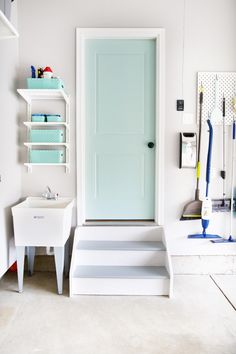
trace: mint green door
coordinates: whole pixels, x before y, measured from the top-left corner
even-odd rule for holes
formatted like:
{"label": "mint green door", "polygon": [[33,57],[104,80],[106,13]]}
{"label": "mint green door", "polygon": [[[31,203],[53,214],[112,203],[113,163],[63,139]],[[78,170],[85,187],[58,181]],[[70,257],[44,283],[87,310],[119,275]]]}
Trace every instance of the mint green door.
{"label": "mint green door", "polygon": [[155,143],[155,112],[156,48],[155,40],[111,39],[87,39],[85,46],[85,124],[86,128],[85,151],[85,216],[87,220],[154,220],[155,156],[155,145],[148,143]]}

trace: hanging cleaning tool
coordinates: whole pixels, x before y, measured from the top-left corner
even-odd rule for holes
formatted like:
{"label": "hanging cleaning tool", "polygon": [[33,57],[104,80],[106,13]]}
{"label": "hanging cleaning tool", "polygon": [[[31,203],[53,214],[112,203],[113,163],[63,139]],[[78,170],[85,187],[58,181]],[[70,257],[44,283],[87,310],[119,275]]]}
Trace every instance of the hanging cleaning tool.
{"label": "hanging cleaning tool", "polygon": [[211,114],[211,122],[214,124],[220,124],[222,120],[222,112],[220,108],[220,99],[219,84],[218,75],[216,75],[215,82],[215,101],[213,110]]}
{"label": "hanging cleaning tool", "polygon": [[220,173],[221,177],[223,180],[223,203],[225,206],[226,190],[226,139],[225,122],[225,97],[223,97],[223,132],[223,168]]}
{"label": "hanging cleaning tool", "polygon": [[209,196],[210,177],[211,167],[212,150],[213,136],[213,130],[211,122],[209,118],[208,118],[207,122],[209,129],[209,133],[208,152],[207,156],[206,175],[206,190],[205,197],[202,203],[201,217],[202,223],[202,227],[203,229],[201,234],[196,234],[188,235],[188,238],[195,239],[204,239],[215,238],[219,238],[221,237],[215,234],[210,234],[206,233],[206,231],[208,227],[212,212],[212,204],[211,199]]}
{"label": "hanging cleaning tool", "polygon": [[[236,130],[236,124],[235,119],[234,117],[232,128],[232,157],[231,176],[231,196],[230,215],[230,234],[228,238],[228,239],[215,240],[211,240],[211,242],[216,243],[227,243],[232,242],[232,243],[236,242],[236,238],[235,240],[232,235],[233,229],[233,222],[234,202],[234,186],[235,166],[235,150]],[[236,97],[234,97],[233,102],[233,106],[234,112],[236,115]]]}
{"label": "hanging cleaning tool", "polygon": [[231,201],[230,198],[226,198],[226,134],[225,113],[225,98],[223,95],[222,108],[222,124],[223,128],[222,130],[223,134],[222,139],[223,152],[222,161],[222,170],[220,171],[220,175],[223,181],[223,194],[222,199],[216,199],[212,200],[213,213],[214,212],[230,212],[230,205]]}
{"label": "hanging cleaning tool", "polygon": [[201,138],[202,122],[202,118],[203,96],[203,88],[202,84],[201,84],[199,92],[199,122],[198,143],[197,158],[196,177],[196,181],[195,200],[192,201],[185,205],[182,215],[180,219],[181,220],[192,220],[201,219],[201,216],[202,202],[199,198],[200,192],[199,188],[200,174],[200,164],[201,142]]}

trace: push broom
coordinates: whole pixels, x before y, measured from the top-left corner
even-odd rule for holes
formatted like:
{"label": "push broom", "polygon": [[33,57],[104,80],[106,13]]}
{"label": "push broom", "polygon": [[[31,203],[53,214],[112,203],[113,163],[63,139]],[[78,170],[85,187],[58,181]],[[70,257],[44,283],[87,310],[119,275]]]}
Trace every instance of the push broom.
{"label": "push broom", "polygon": [[213,130],[211,122],[209,118],[208,117],[207,122],[209,129],[209,133],[208,152],[207,156],[206,175],[206,190],[205,197],[202,203],[201,215],[202,229],[202,233],[196,234],[188,235],[188,238],[193,239],[207,239],[220,238],[220,236],[215,234],[208,234],[206,231],[209,225],[209,223],[212,211],[212,204],[211,199],[209,196],[210,177],[211,167],[212,150],[213,136]]}

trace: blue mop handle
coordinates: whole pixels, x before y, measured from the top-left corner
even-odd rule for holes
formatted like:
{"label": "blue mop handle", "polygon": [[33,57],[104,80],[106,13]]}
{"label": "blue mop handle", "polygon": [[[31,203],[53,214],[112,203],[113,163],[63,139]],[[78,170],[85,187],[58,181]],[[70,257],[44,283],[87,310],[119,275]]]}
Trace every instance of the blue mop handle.
{"label": "blue mop handle", "polygon": [[209,136],[208,151],[207,158],[206,175],[206,197],[208,197],[209,186],[210,182],[211,162],[212,156],[212,152],[213,134],[213,130],[212,125],[210,119],[207,119],[207,123],[209,128]]}

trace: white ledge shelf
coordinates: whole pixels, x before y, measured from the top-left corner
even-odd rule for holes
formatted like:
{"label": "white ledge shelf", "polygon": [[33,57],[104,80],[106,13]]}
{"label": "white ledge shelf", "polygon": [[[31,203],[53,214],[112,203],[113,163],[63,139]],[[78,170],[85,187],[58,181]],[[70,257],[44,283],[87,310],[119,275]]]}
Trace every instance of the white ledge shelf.
{"label": "white ledge shelf", "polygon": [[19,37],[19,34],[15,28],[3,13],[0,9],[0,39],[17,38]]}
{"label": "white ledge shelf", "polygon": [[64,146],[68,148],[69,147],[69,143],[30,143],[26,142],[23,144],[27,147],[36,146]]}
{"label": "white ledge shelf", "polygon": [[30,122],[26,121],[22,123],[24,124],[24,125],[28,127],[41,126],[66,126],[64,127],[69,128],[69,124],[65,122]]}
{"label": "white ledge shelf", "polygon": [[64,102],[69,103],[69,96],[65,93],[63,89],[18,89],[17,91],[28,104],[31,104],[32,100],[45,100],[49,99],[51,100],[55,99],[56,100],[60,99],[66,101]]}
{"label": "white ledge shelf", "polygon": [[65,167],[66,171],[66,173],[69,173],[70,171],[69,169],[70,167],[68,163],[24,163],[24,165],[28,168],[28,172],[32,172],[33,167],[36,166],[56,166],[54,167],[60,166]]}

